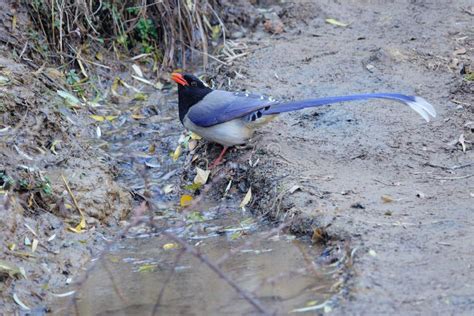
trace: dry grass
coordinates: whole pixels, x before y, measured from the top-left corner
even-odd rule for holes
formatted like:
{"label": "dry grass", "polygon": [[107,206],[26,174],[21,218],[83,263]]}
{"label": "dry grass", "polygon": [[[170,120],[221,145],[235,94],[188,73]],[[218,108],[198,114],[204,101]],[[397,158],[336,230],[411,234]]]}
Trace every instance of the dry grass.
{"label": "dry grass", "polygon": [[33,0],[23,2],[28,8],[29,14],[40,31],[46,39],[55,59],[61,61],[78,59],[78,55],[92,47],[103,47],[113,50],[117,57],[135,55],[145,53],[153,55],[162,68],[173,68],[178,66],[186,68],[186,64],[197,50],[202,56],[204,65],[208,63],[208,58],[212,53],[209,48],[209,40],[225,37],[223,24],[218,15],[219,7],[218,0],[96,0]]}

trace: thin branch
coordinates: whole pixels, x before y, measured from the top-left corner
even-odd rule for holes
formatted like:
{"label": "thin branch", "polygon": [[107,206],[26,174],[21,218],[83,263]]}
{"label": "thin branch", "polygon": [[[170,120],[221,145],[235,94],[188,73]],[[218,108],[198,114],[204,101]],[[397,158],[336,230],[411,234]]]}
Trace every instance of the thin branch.
{"label": "thin branch", "polygon": [[158,296],[152,312],[152,316],[157,315],[159,307],[165,291],[166,287],[169,283],[174,275],[176,271],[176,267],[182,256],[185,252],[185,250],[181,248],[181,251],[177,254],[174,263],[173,261],[172,269],[168,275],[160,290],[160,292]]}
{"label": "thin branch", "polygon": [[243,289],[236,283],[225,274],[217,265],[212,262],[205,256],[195,249],[197,248],[190,245],[185,241],[179,237],[167,231],[163,231],[162,234],[166,236],[182,246],[186,251],[197,258],[206,265],[222,279],[228,284],[241,296],[250,304],[257,310],[261,313],[265,315],[272,315],[267,310],[257,299],[253,297]]}

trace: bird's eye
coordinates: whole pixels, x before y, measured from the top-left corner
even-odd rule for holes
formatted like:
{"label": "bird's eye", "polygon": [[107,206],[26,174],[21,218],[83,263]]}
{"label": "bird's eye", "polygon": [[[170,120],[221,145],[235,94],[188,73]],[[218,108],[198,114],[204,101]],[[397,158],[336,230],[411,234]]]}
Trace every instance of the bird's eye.
{"label": "bird's eye", "polygon": [[192,87],[196,87],[197,85],[198,84],[194,81],[192,81],[191,84]]}

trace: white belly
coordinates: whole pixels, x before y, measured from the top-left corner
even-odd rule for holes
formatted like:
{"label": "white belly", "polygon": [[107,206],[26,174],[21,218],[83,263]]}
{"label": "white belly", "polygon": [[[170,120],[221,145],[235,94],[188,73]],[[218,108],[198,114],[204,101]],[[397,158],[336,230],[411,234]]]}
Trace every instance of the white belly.
{"label": "white belly", "polygon": [[252,137],[252,129],[248,127],[245,121],[241,118],[236,119],[220,124],[208,127],[202,127],[198,126],[191,121],[188,117],[185,117],[183,123],[186,128],[194,132],[202,137],[206,139],[220,144],[224,146],[231,146],[238,145],[246,143],[248,139]]}

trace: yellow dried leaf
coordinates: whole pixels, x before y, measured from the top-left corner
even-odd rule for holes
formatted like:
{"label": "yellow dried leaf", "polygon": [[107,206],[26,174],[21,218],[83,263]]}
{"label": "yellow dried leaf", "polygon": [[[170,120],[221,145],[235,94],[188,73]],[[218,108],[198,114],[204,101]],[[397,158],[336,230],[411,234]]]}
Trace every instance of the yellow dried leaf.
{"label": "yellow dried leaf", "polygon": [[141,265],[138,269],[138,272],[153,272],[156,268],[156,264],[145,264]]}
{"label": "yellow dried leaf", "polygon": [[110,116],[94,115],[89,115],[89,117],[99,122],[102,122],[106,120],[109,121],[111,121],[117,118],[117,116]]}
{"label": "yellow dried leaf", "polygon": [[215,41],[219,39],[221,32],[221,27],[219,24],[212,27],[212,32],[211,39]]}
{"label": "yellow dried leaf", "polygon": [[165,250],[169,250],[173,249],[178,248],[178,245],[175,243],[168,243],[164,245],[163,244],[163,249]]}
{"label": "yellow dried leaf", "polygon": [[241,208],[246,206],[251,201],[252,197],[252,194],[251,189],[250,187],[244,198],[240,204],[239,208],[240,206]]}
{"label": "yellow dried leaf", "polygon": [[12,18],[11,27],[12,31],[15,31],[17,23],[17,16],[15,15],[14,14]]}
{"label": "yellow dried leaf", "polygon": [[79,224],[75,227],[68,227],[69,230],[74,232],[77,233],[82,233],[83,231],[86,227],[86,222],[84,217],[82,216],[81,215],[81,220]]}
{"label": "yellow dried leaf", "polygon": [[331,24],[336,26],[345,27],[349,25],[345,23],[343,23],[335,19],[329,18],[325,20],[327,22],[325,23]]}
{"label": "yellow dried leaf", "polygon": [[139,114],[133,114],[130,116],[134,119],[142,119],[147,118],[143,115]]}
{"label": "yellow dried leaf", "polygon": [[113,82],[111,86],[111,91],[113,96],[118,96],[119,94],[117,93],[117,89],[120,82],[120,78],[118,77],[116,77]]}
{"label": "yellow dried leaf", "polygon": [[76,228],[72,227],[68,226],[70,227],[67,227],[67,229],[75,233],[81,233],[83,232],[79,227],[79,230],[76,226]]}
{"label": "yellow dried leaf", "polygon": [[193,199],[193,197],[189,195],[183,195],[180,199],[180,206],[185,207],[190,205]]}
{"label": "yellow dried leaf", "polygon": [[198,167],[196,167],[196,171],[197,173],[194,179],[193,183],[203,185],[207,183],[208,178],[210,174],[210,170],[204,170]]}
{"label": "yellow dried leaf", "polygon": [[12,243],[8,245],[8,248],[10,251],[14,251],[16,248],[16,244],[14,243]]}
{"label": "yellow dried leaf", "polygon": [[61,140],[54,140],[51,145],[50,148],[51,152],[56,155],[57,155],[57,152],[55,150],[55,146],[61,142]]}
{"label": "yellow dried leaf", "polygon": [[84,217],[82,216],[80,223],[78,224],[76,228],[80,228],[82,229],[86,228],[86,222]]}
{"label": "yellow dried leaf", "polygon": [[104,58],[102,53],[101,52],[97,52],[95,56],[97,60],[102,61],[103,61],[103,57]]}
{"label": "yellow dried leaf", "polygon": [[193,132],[192,131],[190,135],[191,139],[195,140],[199,140],[203,138],[199,135]]}
{"label": "yellow dried leaf", "polygon": [[150,154],[154,154],[156,150],[156,148],[155,144],[151,144],[149,147],[148,152]]}
{"label": "yellow dried leaf", "polygon": [[172,158],[175,162],[178,159],[182,152],[181,144],[180,146],[179,144],[172,155]]}
{"label": "yellow dried leaf", "polygon": [[80,59],[76,59],[80,68],[81,71],[85,78],[88,78],[88,75],[86,71],[84,66],[83,65],[81,60]]}
{"label": "yellow dried leaf", "polygon": [[97,121],[101,122],[105,120],[105,117],[100,115],[89,115],[89,117]]}

